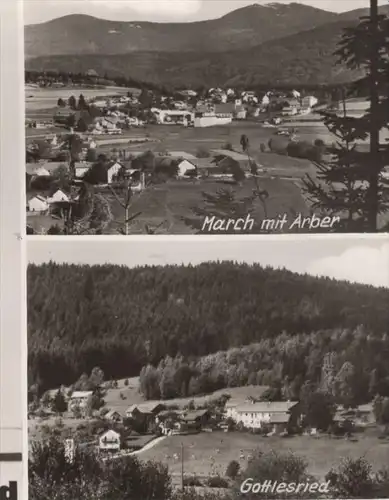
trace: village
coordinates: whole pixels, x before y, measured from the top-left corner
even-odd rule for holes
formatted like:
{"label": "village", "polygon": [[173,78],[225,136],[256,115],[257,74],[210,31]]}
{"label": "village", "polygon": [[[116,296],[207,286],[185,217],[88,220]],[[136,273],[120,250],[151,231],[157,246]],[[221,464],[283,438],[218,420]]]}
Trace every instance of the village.
{"label": "village", "polygon": [[[325,431],[318,416],[318,427],[307,422],[300,401],[268,400],[269,388],[252,386],[244,388],[228,389],[206,396],[183,400],[147,401],[129,404],[124,394],[130,381],[124,380],[105,384],[92,390],[85,391],[60,389],[48,391],[40,399],[30,403],[29,417],[31,442],[54,430],[64,439],[69,453],[77,447],[94,449],[102,460],[111,460],[124,455],[137,455],[151,459],[155,457],[168,463],[174,475],[181,460],[178,443],[187,443],[186,460],[190,463],[188,481],[195,473],[202,477],[215,475],[215,462],[219,463],[217,474],[224,477],[229,462],[236,459],[242,467],[249,462],[255,449],[259,446],[282,446],[282,440],[293,448],[300,441],[313,448],[317,445],[332,447],[340,438],[358,449],[357,440],[379,438],[381,426],[376,421],[374,403],[348,408],[337,405]],[[216,446],[208,461],[204,459],[203,442],[205,438]],[[201,464],[195,464],[202,457]]]}
{"label": "village", "polygon": [[[212,191],[223,188],[223,184],[241,185],[253,175],[266,179],[272,179],[283,185],[280,190],[291,190],[291,196],[299,200],[294,210],[300,213],[307,209],[300,193],[301,178],[313,168],[310,160],[293,159],[289,164],[285,157],[277,159],[280,144],[284,148],[289,142],[298,140],[294,126],[280,127],[296,116],[309,115],[319,100],[310,94],[303,97],[295,90],[288,94],[268,91],[262,95],[255,92],[217,89],[208,89],[202,97],[192,90],[181,91],[173,97],[161,95],[149,89],[105,98],[80,95],[77,99],[73,94],[66,100],[59,96],[56,108],[26,113],[26,146],[27,230],[34,234],[50,234],[52,227],[63,224],[63,213],[78,204],[79,192],[76,188],[87,182],[109,196],[112,190],[130,184],[135,197],[157,185],[165,184],[165,190],[184,198],[188,189],[201,195],[202,188],[212,185]],[[311,144],[312,155],[324,153],[322,145]],[[176,220],[185,215],[184,211],[175,212],[169,208]],[[145,205],[149,207],[156,204],[150,193]],[[57,92],[55,84],[50,82],[50,92]],[[258,137],[252,145],[249,138],[254,133]],[[47,88],[47,81],[36,84]],[[53,118],[38,118],[43,114]],[[274,217],[279,213],[275,206]]]}

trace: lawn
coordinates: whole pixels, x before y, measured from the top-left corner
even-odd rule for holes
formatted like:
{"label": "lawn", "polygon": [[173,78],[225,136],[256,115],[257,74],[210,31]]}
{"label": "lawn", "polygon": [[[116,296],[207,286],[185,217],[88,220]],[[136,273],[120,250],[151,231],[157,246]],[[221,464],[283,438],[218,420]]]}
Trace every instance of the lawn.
{"label": "lawn", "polygon": [[[145,224],[154,227],[163,224],[159,230],[162,233],[189,234],[194,231],[183,222],[181,218],[193,216],[192,208],[204,206],[203,193],[215,193],[221,189],[233,189],[238,199],[251,195],[255,186],[252,180],[247,179],[239,186],[226,184],[212,180],[198,181],[172,181],[149,188],[140,195],[135,195],[131,211],[132,215],[141,211],[141,215],[131,224],[131,234],[140,234],[145,232]],[[269,192],[269,197],[266,202],[266,216],[264,207],[258,200],[255,204],[255,210],[252,217],[258,221],[266,218],[275,218],[284,213],[288,213],[288,218],[292,220],[294,213],[301,213],[308,216],[308,210],[296,180],[282,179],[275,177],[264,177],[260,179],[260,188]],[[124,220],[124,211],[112,194],[108,192],[104,194],[110,203],[114,219],[119,222]],[[117,233],[118,224],[111,223],[108,229],[109,233],[113,234]]]}
{"label": "lawn", "polygon": [[[363,456],[370,462],[375,470],[379,469],[387,465],[389,461],[389,442],[379,441],[376,436],[368,435],[358,435],[358,442],[352,442],[345,439],[333,439],[323,436],[319,438],[304,436],[297,436],[288,438],[274,437],[265,438],[257,435],[235,432],[227,433],[221,432],[205,433],[195,435],[179,436],[170,436],[155,446],[140,455],[141,460],[153,460],[160,461],[168,465],[170,472],[175,475],[181,472],[181,442],[184,446],[184,458],[185,472],[203,476],[220,473],[224,475],[228,463],[232,460],[239,460],[244,468],[246,463],[247,455],[257,449],[264,451],[292,452],[306,459],[308,463],[308,472],[322,480],[332,466],[337,466],[344,457],[357,458]],[[242,454],[246,457],[242,460],[238,457]]]}
{"label": "lawn", "polygon": [[[118,388],[114,389],[108,389],[104,398],[107,408],[123,413],[130,405],[145,402],[145,399],[139,391],[139,377],[134,377],[129,379],[129,386],[124,385],[124,380],[118,380]],[[196,406],[202,405],[223,395],[229,394],[231,398],[244,399],[250,396],[259,397],[267,387],[265,386],[245,386],[222,389],[214,392],[207,395],[183,398],[178,398],[161,401],[161,403],[168,405],[175,405],[182,407],[186,405],[193,400]]]}

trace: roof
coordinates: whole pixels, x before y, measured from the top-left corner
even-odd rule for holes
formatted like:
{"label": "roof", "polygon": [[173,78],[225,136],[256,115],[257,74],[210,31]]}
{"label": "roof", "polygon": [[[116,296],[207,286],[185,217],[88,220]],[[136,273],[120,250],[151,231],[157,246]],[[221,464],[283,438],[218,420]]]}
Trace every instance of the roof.
{"label": "roof", "polygon": [[44,196],[38,195],[33,196],[32,198],[30,198],[29,202],[34,199],[38,199],[39,201],[47,203],[45,202],[47,202],[46,198],[42,197]]}
{"label": "roof", "polygon": [[50,173],[52,173],[56,170],[61,166],[67,168],[68,168],[68,166],[66,162],[47,162],[43,163],[40,163],[39,166],[40,167],[44,168],[46,170]]}
{"label": "roof", "polygon": [[184,420],[189,421],[195,420],[204,416],[210,412],[206,409],[202,409],[200,410],[195,410],[186,412],[181,418]]}
{"label": "roof", "polygon": [[249,412],[254,413],[252,412],[265,413],[284,413],[290,411],[290,409],[297,405],[299,403],[296,401],[279,401],[275,402],[267,402],[249,403],[240,405],[236,408],[238,412]]}
{"label": "roof", "polygon": [[357,411],[360,412],[364,412],[369,413],[374,411],[374,407],[372,403],[368,403],[368,404],[359,405],[357,408]]}
{"label": "roof", "polygon": [[151,413],[157,409],[158,407],[162,405],[160,402],[147,402],[149,403],[134,404],[130,406],[127,410],[127,412],[131,412],[135,410],[136,408],[139,412],[144,413]]}
{"label": "roof", "polygon": [[120,416],[120,413],[116,410],[110,410],[106,413],[105,417],[107,418],[115,415],[116,414]]}
{"label": "roof", "polygon": [[111,429],[110,429],[100,436],[100,439],[102,439],[108,435],[114,435],[116,437],[120,437],[120,434],[117,432]]}
{"label": "roof", "polygon": [[70,397],[71,399],[76,398],[85,398],[91,396],[93,393],[93,391],[74,391]]}
{"label": "roof", "polygon": [[248,161],[248,158],[246,154],[244,154],[226,149],[213,149],[212,152],[215,156],[224,156],[229,157],[237,161]]}
{"label": "roof", "polygon": [[189,160],[194,160],[197,158],[192,154],[188,153],[184,151],[169,151],[169,156],[171,156],[177,158],[181,158]]}
{"label": "roof", "polygon": [[203,169],[210,168],[214,168],[217,166],[216,164],[211,157],[207,157],[209,158],[197,158],[190,163],[192,163],[198,168]]}

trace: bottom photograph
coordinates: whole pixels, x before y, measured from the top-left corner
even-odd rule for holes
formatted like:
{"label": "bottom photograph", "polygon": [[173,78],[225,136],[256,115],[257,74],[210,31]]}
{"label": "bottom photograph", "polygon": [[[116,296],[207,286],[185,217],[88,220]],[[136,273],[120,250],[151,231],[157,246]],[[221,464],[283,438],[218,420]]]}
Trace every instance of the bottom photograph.
{"label": "bottom photograph", "polygon": [[27,243],[29,488],[29,500],[188,500],[389,498],[389,243],[379,236],[362,238],[350,235],[341,238],[324,236],[213,238],[104,238],[30,238]]}

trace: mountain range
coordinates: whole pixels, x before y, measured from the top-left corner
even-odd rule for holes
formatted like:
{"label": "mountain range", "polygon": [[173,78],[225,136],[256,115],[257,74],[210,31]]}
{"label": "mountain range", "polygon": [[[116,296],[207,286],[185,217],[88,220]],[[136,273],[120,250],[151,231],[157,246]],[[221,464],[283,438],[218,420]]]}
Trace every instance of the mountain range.
{"label": "mountain range", "polygon": [[[252,85],[269,82],[286,83],[333,83],[353,79],[356,75],[336,66],[333,52],[344,29],[356,24],[361,16],[369,14],[366,8],[338,14],[296,3],[282,4],[252,5],[235,10],[218,19],[187,23],[122,22],[104,20],[84,15],[70,15],[44,23],[25,27],[25,41],[26,69],[37,70],[55,69],[72,72],[83,72],[93,68],[100,74],[107,73],[111,76],[125,76],[149,82],[174,85]],[[389,14],[389,5],[381,9]]]}

